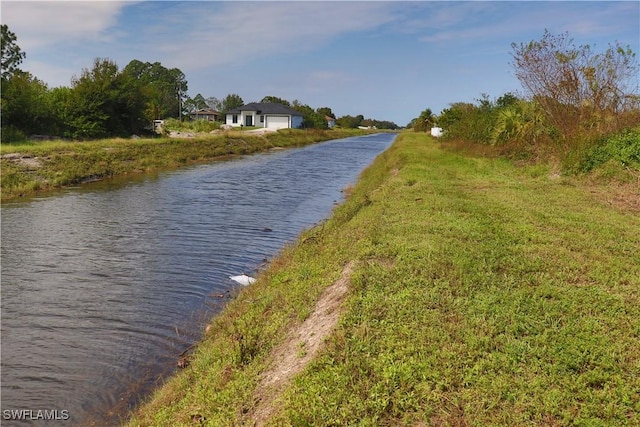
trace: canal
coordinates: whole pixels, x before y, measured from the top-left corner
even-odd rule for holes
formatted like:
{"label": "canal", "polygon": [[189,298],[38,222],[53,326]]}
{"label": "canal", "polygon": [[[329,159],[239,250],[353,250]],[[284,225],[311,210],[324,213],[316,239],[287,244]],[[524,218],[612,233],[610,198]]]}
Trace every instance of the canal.
{"label": "canal", "polygon": [[[244,273],[251,275],[301,232],[329,216],[335,203],[342,200],[341,190],[355,182],[360,172],[394,141],[395,134],[377,134],[330,141],[295,149],[279,150],[123,180],[109,180],[71,189],[52,196],[3,204],[1,212],[1,291],[2,425],[117,425],[124,413],[175,370],[178,356],[201,337],[205,324],[238,289],[229,276]],[[9,411],[22,411],[27,418],[58,416],[56,421],[31,420],[22,422],[7,420]]]}

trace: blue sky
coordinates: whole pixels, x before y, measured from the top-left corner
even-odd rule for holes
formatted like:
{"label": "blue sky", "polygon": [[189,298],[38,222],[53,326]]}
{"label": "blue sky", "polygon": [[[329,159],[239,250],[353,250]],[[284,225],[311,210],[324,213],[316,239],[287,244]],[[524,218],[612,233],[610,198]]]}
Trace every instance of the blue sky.
{"label": "blue sky", "polygon": [[18,37],[18,44],[27,55],[21,67],[53,87],[70,85],[71,77],[92,66],[94,58],[111,58],[122,68],[134,59],[160,63],[168,68],[178,67],[186,74],[191,98],[197,94],[222,98],[231,93],[239,94],[246,103],[260,100],[268,94],[314,107],[330,107],[337,116],[363,114],[367,118],[393,121],[402,127],[427,107],[438,113],[454,102],[475,102],[484,92],[493,99],[509,91],[518,92],[521,88],[510,64],[511,44],[540,39],[545,29],[555,34],[566,32],[579,44],[589,44],[601,51],[616,40],[640,55],[640,1],[513,2],[501,1],[446,2],[352,1],[257,1],[193,1],[185,2],[163,1],[131,2],[107,1],[3,1],[0,6],[1,20]]}

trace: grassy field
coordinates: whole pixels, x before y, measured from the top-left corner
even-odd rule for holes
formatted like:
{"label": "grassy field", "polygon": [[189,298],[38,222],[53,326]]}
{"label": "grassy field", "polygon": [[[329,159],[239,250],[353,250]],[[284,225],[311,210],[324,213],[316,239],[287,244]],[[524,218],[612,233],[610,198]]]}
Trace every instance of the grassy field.
{"label": "grassy field", "polygon": [[262,136],[233,131],[218,135],[202,134],[192,138],[115,139],[81,142],[52,141],[17,143],[3,143],[0,147],[2,202],[69,185],[126,174],[178,167],[197,162],[204,162],[230,155],[246,154],[277,147],[289,147],[362,134],[360,130],[284,130]]}
{"label": "grassy field", "polygon": [[[516,167],[504,160],[472,157],[449,152],[425,134],[404,133],[363,175],[346,200],[324,224],[304,233],[216,318],[194,354],[190,365],[169,381],[127,421],[129,426],[329,425],[536,426],[640,426],[640,214],[611,205],[580,181],[556,176],[542,166]],[[291,331],[313,315],[315,303],[348,265],[353,266],[338,323],[304,371],[268,396],[258,392],[264,375],[274,363],[274,353]],[[268,404],[270,419],[256,418],[256,406]],[[294,357],[304,358],[307,350],[301,339]]]}

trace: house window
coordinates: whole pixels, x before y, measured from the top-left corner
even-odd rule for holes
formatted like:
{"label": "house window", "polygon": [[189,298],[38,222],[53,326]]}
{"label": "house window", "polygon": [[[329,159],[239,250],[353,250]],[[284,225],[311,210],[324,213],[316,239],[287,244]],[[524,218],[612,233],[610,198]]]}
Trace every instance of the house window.
{"label": "house window", "polygon": [[238,115],[232,115],[232,123],[236,124],[237,122],[238,124]]}
{"label": "house window", "polygon": [[264,115],[260,115],[260,123],[264,123]]}

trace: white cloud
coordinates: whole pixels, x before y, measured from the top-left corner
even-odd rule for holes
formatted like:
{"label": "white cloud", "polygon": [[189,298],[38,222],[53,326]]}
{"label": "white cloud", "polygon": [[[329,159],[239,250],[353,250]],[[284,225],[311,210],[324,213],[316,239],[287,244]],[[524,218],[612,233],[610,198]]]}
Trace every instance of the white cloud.
{"label": "white cloud", "polygon": [[[478,4],[461,3],[457,8],[442,4],[443,9],[433,11],[430,15],[427,34],[419,38],[420,41],[435,44],[457,42],[465,43],[482,40],[492,41],[501,38],[505,39],[506,47],[512,42],[527,42],[531,36],[540,37],[546,28],[553,33],[569,32],[570,36],[589,42],[589,39],[612,36],[626,28],[637,26],[638,4],[633,2],[583,2],[579,4],[570,2],[488,2],[485,7],[471,7]],[[621,22],[620,17],[625,17]]]}
{"label": "white cloud", "polygon": [[[347,33],[374,29],[393,20],[392,4],[376,2],[349,2],[345,3],[335,2],[241,2],[225,3],[191,3],[189,10],[185,10],[182,16],[174,18],[175,31],[167,31],[159,44],[159,51],[172,56],[183,69],[195,69],[213,65],[240,63],[253,58],[279,54],[308,52]],[[155,37],[162,36],[157,29],[153,33]],[[177,35],[177,28],[182,29],[181,33]]]}
{"label": "white cloud", "polygon": [[116,24],[118,16],[123,7],[132,4],[128,3],[109,1],[37,1],[2,1],[2,20],[18,38],[18,43],[22,50],[28,52],[36,49],[71,41],[103,40],[109,36],[108,29]]}

